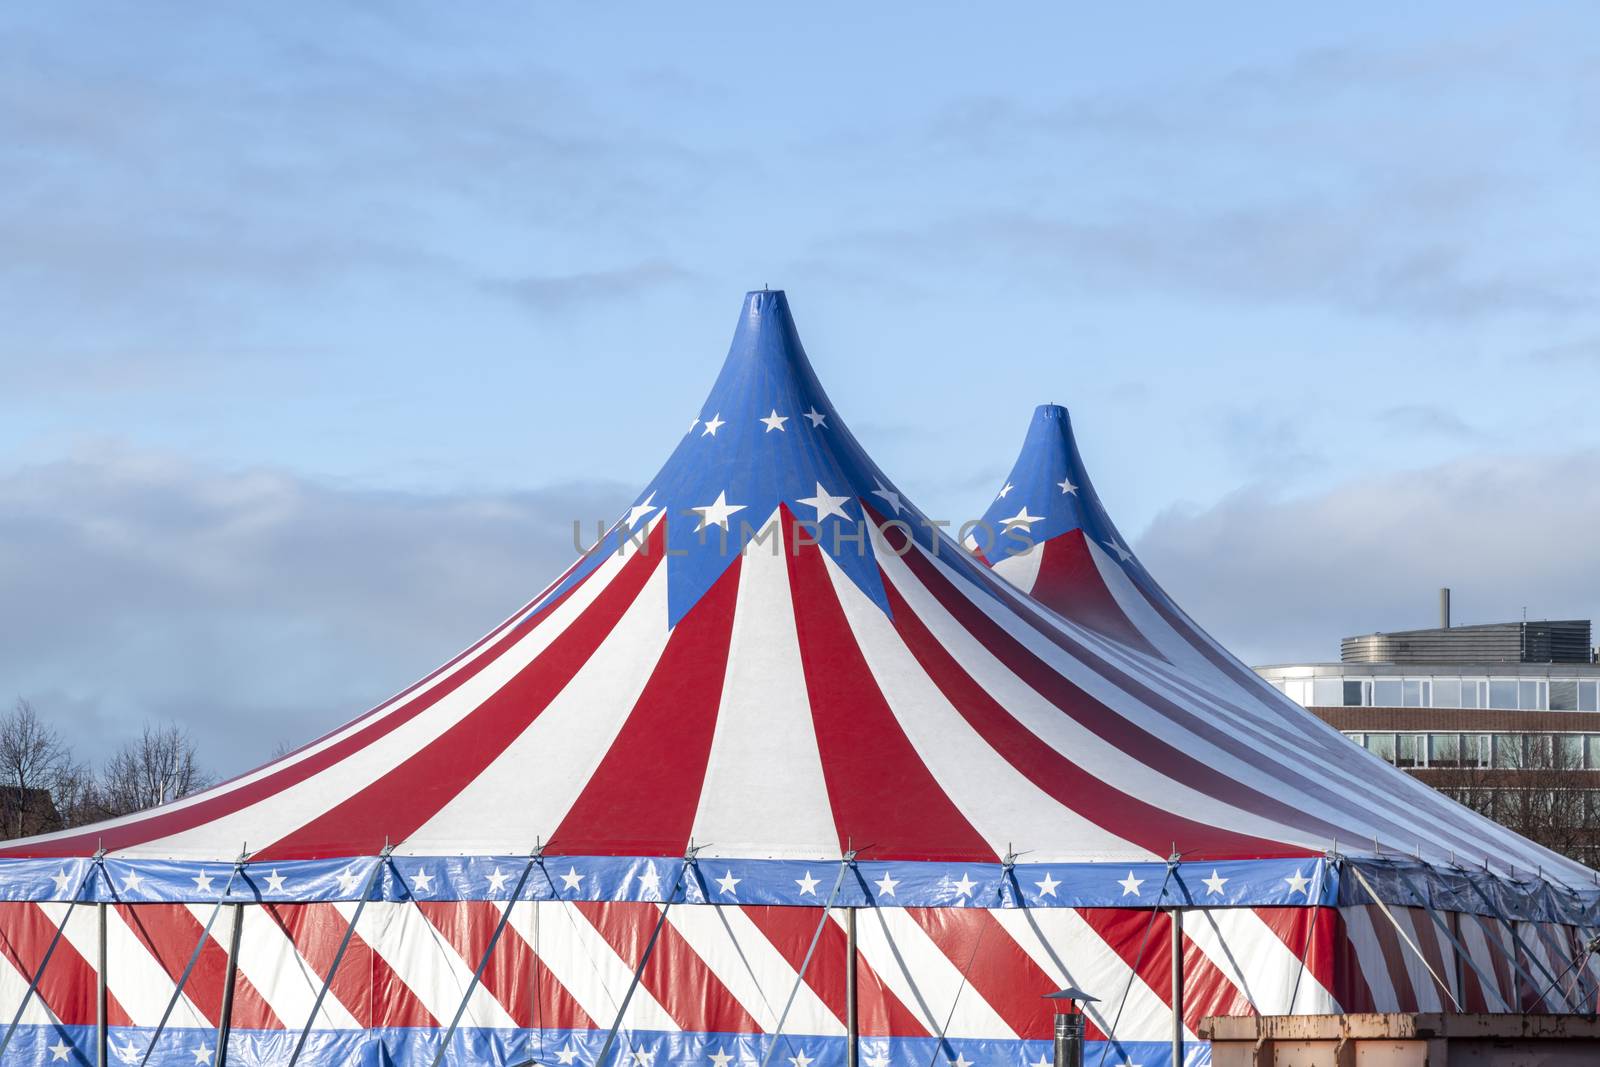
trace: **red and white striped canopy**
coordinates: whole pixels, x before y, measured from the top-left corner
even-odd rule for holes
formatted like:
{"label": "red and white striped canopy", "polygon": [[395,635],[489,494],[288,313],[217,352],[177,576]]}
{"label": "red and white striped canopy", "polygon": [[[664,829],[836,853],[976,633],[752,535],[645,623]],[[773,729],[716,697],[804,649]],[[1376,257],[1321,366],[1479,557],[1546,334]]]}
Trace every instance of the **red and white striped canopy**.
{"label": "red and white striped canopy", "polygon": [[100,826],[11,844],[0,857],[83,857],[102,843],[114,858],[224,860],[248,847],[256,863],[373,855],[387,843],[400,856],[518,855],[541,843],[547,856],[679,856],[693,843],[704,857],[834,861],[852,845],[874,860],[992,863],[1015,851],[1032,862],[1157,861],[1172,853],[1217,860],[1389,851],[1431,859],[1484,858],[1578,883],[1589,873],[1457,805],[1364,753],[1256,678],[1195,626],[1153,583],[1109,521],[1083,471],[1062,409],[1042,408],[1011,485],[990,513],[996,526],[1050,534],[1034,555],[1000,559],[995,568],[1046,598],[1043,605],[994,575],[923,515],[862,450],[811,371],[781,292],[749,293],[721,376],[669,460],[603,542],[483,638],[410,688],[289,755],[191,798]]}

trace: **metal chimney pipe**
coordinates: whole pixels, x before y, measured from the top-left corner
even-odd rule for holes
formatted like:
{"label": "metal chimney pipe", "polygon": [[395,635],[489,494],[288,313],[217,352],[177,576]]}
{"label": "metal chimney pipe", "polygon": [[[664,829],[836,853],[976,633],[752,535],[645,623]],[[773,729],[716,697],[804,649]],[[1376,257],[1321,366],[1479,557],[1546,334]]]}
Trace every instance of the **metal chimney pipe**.
{"label": "metal chimney pipe", "polygon": [[1448,630],[1451,626],[1451,590],[1447,587],[1440,587],[1439,594],[1440,627]]}

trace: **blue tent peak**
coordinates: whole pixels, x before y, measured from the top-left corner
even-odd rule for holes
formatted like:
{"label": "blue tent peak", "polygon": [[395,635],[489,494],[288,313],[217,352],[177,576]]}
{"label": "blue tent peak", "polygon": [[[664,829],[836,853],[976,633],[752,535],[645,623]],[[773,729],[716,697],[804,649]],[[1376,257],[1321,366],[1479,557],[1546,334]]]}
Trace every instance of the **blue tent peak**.
{"label": "blue tent peak", "polygon": [[887,613],[888,606],[863,507],[869,506],[887,519],[899,518],[920,543],[931,544],[932,531],[859,446],[819,382],[802,345],[785,292],[765,289],[747,292],[727,355],[707,398],[697,411],[684,413],[689,427],[660,472],[647,484],[610,535],[551,596],[557,596],[630,536],[637,542],[644,527],[659,520],[666,524],[669,624],[675,625],[702,597],[742,552],[772,552],[773,539],[757,542],[782,504],[850,580]]}

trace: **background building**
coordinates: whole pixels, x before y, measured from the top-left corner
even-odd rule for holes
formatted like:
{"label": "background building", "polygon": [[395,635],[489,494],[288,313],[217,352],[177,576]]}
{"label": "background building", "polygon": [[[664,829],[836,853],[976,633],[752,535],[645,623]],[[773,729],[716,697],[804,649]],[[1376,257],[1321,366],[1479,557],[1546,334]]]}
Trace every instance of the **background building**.
{"label": "background building", "polygon": [[1596,664],[1588,620],[1532,621],[1451,627],[1447,591],[1442,591],[1440,628],[1344,637],[1339,662],[1270,665],[1256,668],[1267,681],[1379,758],[1413,774],[1465,804],[1554,849],[1591,864],[1600,861],[1600,664]]}

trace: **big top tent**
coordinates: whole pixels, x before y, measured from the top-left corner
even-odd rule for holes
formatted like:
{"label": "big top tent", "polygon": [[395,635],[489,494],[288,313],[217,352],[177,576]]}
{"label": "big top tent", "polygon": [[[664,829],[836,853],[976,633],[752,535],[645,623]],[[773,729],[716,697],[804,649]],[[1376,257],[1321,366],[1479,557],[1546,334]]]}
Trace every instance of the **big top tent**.
{"label": "big top tent", "polygon": [[1091,1063],[1206,1063],[1198,1025],[1206,1015],[1398,1008],[1561,1011],[1592,1004],[1600,968],[1571,964],[1597,923],[1595,874],[1467,811],[1355,748],[1260,681],[1192,623],[1139,565],[1089,485],[1063,409],[1042,408],[988,523],[1032,553],[967,552],[870,460],[815,377],[781,291],[749,293],[722,371],[666,463],[595,548],[465,651],[398,695],[284,757],[196,796],[111,822],[0,848],[0,1007],[5,1007],[4,1062],[95,1062],[100,1048],[125,1063],[514,1063],[830,1067],[1023,1067],[1049,1061],[1051,990],[1087,989]]}

